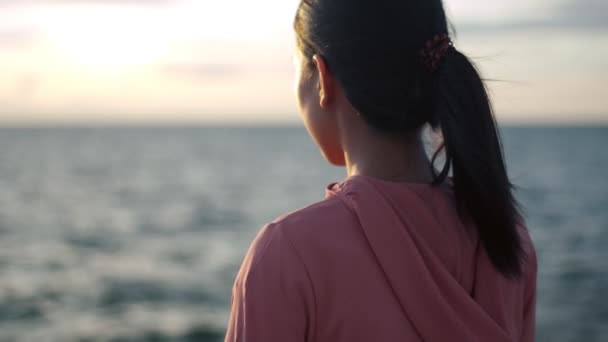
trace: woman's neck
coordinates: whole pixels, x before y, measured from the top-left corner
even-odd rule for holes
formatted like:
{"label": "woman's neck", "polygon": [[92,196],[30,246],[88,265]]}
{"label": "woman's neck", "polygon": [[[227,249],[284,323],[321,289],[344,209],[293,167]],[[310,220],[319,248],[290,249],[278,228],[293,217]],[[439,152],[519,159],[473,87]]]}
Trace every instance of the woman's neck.
{"label": "woman's neck", "polygon": [[344,149],[347,172],[347,176],[358,175],[370,176],[385,180],[399,182],[430,183],[434,180],[430,162],[424,148],[419,132],[397,136],[388,136],[371,133],[367,137],[351,140],[349,145]]}

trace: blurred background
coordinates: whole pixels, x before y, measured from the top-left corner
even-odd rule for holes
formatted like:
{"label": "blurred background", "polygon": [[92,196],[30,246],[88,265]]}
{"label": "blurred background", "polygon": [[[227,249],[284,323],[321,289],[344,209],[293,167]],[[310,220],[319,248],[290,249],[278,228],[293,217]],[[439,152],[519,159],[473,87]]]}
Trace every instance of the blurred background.
{"label": "blurred background", "polygon": [[[227,322],[232,282],[249,244],[262,225],[282,214],[323,198],[325,184],[345,178],[345,170],[327,165],[300,123],[294,100],[293,33],[291,26],[298,0],[247,1],[243,0],[0,0],[0,341],[222,341]],[[476,61],[488,83],[501,127],[510,174],[516,185],[539,256],[537,341],[605,341],[608,333],[608,238],[608,154],[605,149],[608,144],[608,3],[604,0],[489,0],[482,2],[444,0],[457,32],[456,45]]]}

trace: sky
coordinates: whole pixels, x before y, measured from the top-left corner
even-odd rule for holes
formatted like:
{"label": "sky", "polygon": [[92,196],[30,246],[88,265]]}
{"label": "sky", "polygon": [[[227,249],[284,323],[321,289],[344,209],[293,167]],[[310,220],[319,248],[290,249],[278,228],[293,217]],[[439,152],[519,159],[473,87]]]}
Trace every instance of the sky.
{"label": "sky", "polygon": [[[293,37],[292,22],[298,0],[0,0],[0,125],[90,124],[103,123],[290,123],[299,122],[294,92]],[[457,34],[454,45],[474,60],[486,79],[499,122],[521,124],[585,124],[608,123],[608,19],[608,0],[443,0]]]}

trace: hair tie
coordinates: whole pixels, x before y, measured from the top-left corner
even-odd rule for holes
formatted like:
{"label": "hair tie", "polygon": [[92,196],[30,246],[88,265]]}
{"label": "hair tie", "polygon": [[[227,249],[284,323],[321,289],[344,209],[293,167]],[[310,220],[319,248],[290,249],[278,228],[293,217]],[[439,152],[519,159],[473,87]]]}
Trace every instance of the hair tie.
{"label": "hair tie", "polygon": [[446,33],[441,34],[437,34],[430,40],[425,43],[424,47],[420,50],[418,55],[420,63],[428,69],[428,71],[432,72],[436,71],[449,50],[449,48],[453,46],[453,43]]}

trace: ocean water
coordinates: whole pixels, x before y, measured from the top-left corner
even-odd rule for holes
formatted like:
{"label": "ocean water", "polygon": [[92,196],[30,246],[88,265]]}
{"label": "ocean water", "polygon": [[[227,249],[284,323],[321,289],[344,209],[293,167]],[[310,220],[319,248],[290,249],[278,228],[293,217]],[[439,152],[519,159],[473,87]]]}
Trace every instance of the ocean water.
{"label": "ocean water", "polygon": [[[343,179],[345,170],[327,165],[303,128],[224,128],[216,127],[170,128],[74,128],[0,129],[0,341],[222,341],[227,322],[232,283],[247,247],[262,225],[278,216],[323,198],[325,184]],[[517,197],[522,202],[539,258],[537,341],[608,341],[608,157],[608,128],[504,127],[503,136],[510,174],[518,188]]]}

